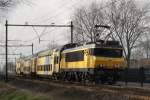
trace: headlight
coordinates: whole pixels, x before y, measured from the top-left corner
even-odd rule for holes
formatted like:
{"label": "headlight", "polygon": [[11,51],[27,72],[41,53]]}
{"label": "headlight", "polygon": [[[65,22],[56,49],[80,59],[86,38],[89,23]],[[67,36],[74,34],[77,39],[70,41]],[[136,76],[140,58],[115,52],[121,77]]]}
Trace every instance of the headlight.
{"label": "headlight", "polygon": [[119,68],[120,65],[118,64],[113,65],[116,67],[114,68]]}

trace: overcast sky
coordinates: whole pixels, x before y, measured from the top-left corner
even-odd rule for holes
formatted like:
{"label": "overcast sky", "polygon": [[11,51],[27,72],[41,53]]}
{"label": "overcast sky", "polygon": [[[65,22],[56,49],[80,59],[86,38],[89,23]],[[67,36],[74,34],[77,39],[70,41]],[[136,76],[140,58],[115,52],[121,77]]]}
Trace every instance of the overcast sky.
{"label": "overcast sky", "polygon": [[[32,4],[28,5],[29,4],[21,4],[16,7],[12,10],[8,12],[6,16],[1,23],[0,33],[1,37],[0,40],[0,44],[2,44],[1,42],[5,41],[5,29],[4,25],[5,23],[5,19],[8,19],[8,23],[15,24],[40,24],[51,24],[53,23],[57,25],[57,24],[66,25],[70,24],[71,19],[75,9],[76,9],[81,6],[86,5],[88,5],[91,1],[98,2],[102,0],[31,0]],[[38,52],[38,51],[46,49],[48,43],[56,43],[61,45],[70,42],[69,38],[70,36],[70,28],[50,28],[22,27],[9,27],[8,33],[9,37],[8,36],[9,40],[22,40],[15,42],[9,41],[9,45],[14,44],[29,44],[34,43],[34,52]],[[31,53],[31,47],[26,47],[22,48],[9,48],[9,53],[22,53],[26,55],[30,55]],[[37,33],[38,35],[42,34],[43,30],[44,31],[44,35],[42,35],[41,40],[48,40],[43,42],[40,43],[40,45],[37,37]],[[5,57],[1,55],[0,59]],[[10,58],[14,58],[14,56],[10,56]],[[4,48],[3,51],[5,50]]]}
{"label": "overcast sky", "polygon": [[[95,1],[93,2],[98,2],[103,1],[101,0],[32,0],[30,1],[34,4],[27,5],[25,4],[21,4],[16,7],[12,10],[7,13],[7,17],[3,19],[3,20],[0,27],[0,34],[1,36],[0,41],[5,41],[5,29],[4,25],[5,23],[5,19],[8,19],[8,22],[12,24],[37,24],[50,24],[55,23],[56,25],[58,24],[62,24],[66,25],[70,24],[71,19],[75,9],[79,8],[77,7],[88,5],[90,2]],[[34,28],[33,30],[33,27],[9,27],[9,40],[23,40],[21,41],[13,42],[9,42],[9,44],[29,44],[34,43],[34,52],[39,52],[37,51],[43,50],[47,48],[47,44],[50,43],[65,44],[71,41],[69,40],[70,34],[70,28]],[[25,48],[9,48],[9,52],[12,53],[22,53],[28,55],[32,54],[31,53],[31,47],[27,47]],[[42,42],[39,44],[37,36],[37,34],[40,35],[44,29],[44,32],[45,30],[43,37],[42,35],[41,40],[47,40],[49,41]],[[22,41],[26,41],[27,42],[22,42]],[[106,1],[106,0],[102,0],[104,1]],[[142,0],[138,0],[140,1]],[[36,33],[35,31],[36,29]]]}

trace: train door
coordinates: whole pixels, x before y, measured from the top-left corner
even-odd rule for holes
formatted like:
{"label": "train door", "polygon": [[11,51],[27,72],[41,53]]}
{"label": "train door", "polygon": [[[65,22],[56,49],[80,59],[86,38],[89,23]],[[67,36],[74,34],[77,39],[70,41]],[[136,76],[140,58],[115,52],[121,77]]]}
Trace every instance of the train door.
{"label": "train door", "polygon": [[51,56],[49,55],[45,57],[45,62],[44,67],[45,69],[44,70],[46,75],[52,75],[52,69],[50,68],[51,64]]}
{"label": "train door", "polygon": [[24,70],[23,71],[25,63],[22,59],[20,62],[20,73],[23,74]]}
{"label": "train door", "polygon": [[58,65],[59,61],[58,63],[59,57],[56,55],[55,54],[54,60],[54,64],[55,72],[58,72],[58,68],[60,67]]}
{"label": "train door", "polygon": [[56,72],[56,63],[57,57],[55,53],[54,54],[54,60],[53,64],[54,72]]}
{"label": "train door", "polygon": [[93,62],[92,61],[91,57],[90,56],[90,50],[89,49],[85,49],[84,52],[84,54],[85,66],[87,66],[87,68],[90,68],[91,67]]}
{"label": "train door", "polygon": [[33,67],[34,65],[34,73],[36,76],[37,64],[37,57],[36,57],[32,60],[35,60],[33,61],[34,63]]}
{"label": "train door", "polygon": [[20,67],[20,61],[18,59],[16,62],[16,73],[19,74],[20,74],[20,69],[21,65]]}
{"label": "train door", "polygon": [[59,70],[59,51],[58,53],[57,51],[53,53],[53,65],[54,71],[56,74]]}
{"label": "train door", "polygon": [[37,64],[36,60],[37,60],[35,56],[35,58],[33,57],[31,61],[31,74],[34,75],[36,74],[36,62]]}

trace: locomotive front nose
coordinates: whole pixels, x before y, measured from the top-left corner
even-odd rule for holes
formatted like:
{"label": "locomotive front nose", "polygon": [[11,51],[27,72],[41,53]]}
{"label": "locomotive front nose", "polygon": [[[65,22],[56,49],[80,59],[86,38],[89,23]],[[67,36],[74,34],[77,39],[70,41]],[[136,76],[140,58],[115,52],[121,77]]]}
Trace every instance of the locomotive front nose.
{"label": "locomotive front nose", "polygon": [[112,69],[117,68],[115,69],[120,69],[124,68],[124,60],[119,58],[120,59],[114,58],[110,59],[106,59],[100,60],[97,59],[96,64],[97,67],[108,69]]}

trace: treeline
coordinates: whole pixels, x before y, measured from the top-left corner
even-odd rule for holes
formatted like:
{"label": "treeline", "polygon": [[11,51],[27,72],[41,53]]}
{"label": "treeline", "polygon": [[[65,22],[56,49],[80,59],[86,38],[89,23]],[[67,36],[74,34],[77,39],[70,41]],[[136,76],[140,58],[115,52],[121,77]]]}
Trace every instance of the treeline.
{"label": "treeline", "polygon": [[[130,60],[132,57],[132,55],[137,55],[137,57],[139,53],[135,54],[137,50],[143,49],[142,53],[148,58],[149,56],[150,47],[149,36],[148,36],[150,31],[149,28],[149,23],[150,17],[149,13],[150,9],[149,2],[144,1],[128,0],[110,0],[106,2],[93,2],[88,6],[83,6],[77,9],[74,14],[73,18],[74,24],[74,42],[80,43],[89,42],[94,42],[101,39],[108,40],[115,40],[119,41],[123,48],[125,59],[126,57],[128,68],[130,65]],[[95,25],[106,25],[110,27],[111,28],[106,28],[100,27],[96,28]]]}

